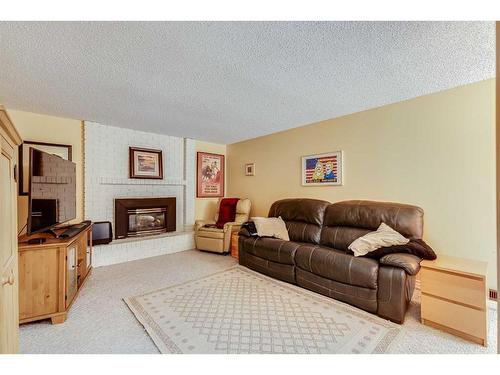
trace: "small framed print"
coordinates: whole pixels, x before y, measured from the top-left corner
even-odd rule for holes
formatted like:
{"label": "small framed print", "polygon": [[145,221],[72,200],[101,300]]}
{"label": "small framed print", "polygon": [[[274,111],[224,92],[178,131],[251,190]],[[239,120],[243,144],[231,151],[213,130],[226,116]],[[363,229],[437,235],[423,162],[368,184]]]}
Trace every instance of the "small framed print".
{"label": "small framed print", "polygon": [[224,155],[202,152],[197,152],[197,198],[224,197]]}
{"label": "small framed print", "polygon": [[129,170],[130,178],[141,179],[163,179],[163,170],[162,151],[158,150],[134,147],[129,147]]}
{"label": "small framed print", "polygon": [[336,151],[334,152],[305,156],[302,157],[302,186],[308,186],[339,185],[343,185],[343,155],[342,151]]}
{"label": "small framed print", "polygon": [[248,163],[250,164],[245,164],[245,176],[254,176],[255,174],[255,163]]}

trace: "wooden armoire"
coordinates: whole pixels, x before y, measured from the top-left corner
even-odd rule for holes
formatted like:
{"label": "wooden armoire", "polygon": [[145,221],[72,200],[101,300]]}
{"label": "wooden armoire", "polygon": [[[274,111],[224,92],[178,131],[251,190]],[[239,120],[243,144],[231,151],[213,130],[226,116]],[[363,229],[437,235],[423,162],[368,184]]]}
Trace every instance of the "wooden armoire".
{"label": "wooden armoire", "polygon": [[0,353],[18,353],[18,330],[19,323],[18,300],[18,255],[17,232],[17,163],[18,147],[21,143],[21,138],[12,123],[4,107],[0,106],[0,234]]}

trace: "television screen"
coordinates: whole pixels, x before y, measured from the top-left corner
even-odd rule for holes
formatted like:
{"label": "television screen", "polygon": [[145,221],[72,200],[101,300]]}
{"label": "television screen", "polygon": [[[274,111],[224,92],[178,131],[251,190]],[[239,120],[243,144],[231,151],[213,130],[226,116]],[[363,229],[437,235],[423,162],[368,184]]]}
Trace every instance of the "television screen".
{"label": "television screen", "polygon": [[76,218],[76,166],[73,162],[63,159],[58,156],[43,152],[34,148],[30,148],[29,200],[28,229],[28,234],[31,234],[49,229],[54,226]]}

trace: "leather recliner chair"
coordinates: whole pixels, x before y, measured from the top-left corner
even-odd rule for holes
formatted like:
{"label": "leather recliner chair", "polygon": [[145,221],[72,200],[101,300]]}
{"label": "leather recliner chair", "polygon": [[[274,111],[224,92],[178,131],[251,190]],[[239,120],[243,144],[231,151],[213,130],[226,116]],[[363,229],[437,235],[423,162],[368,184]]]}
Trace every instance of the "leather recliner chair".
{"label": "leather recliner chair", "polygon": [[231,232],[239,231],[243,223],[249,220],[249,216],[251,207],[251,203],[249,199],[241,199],[237,202],[236,209],[236,216],[234,221],[232,222],[225,223],[223,228],[221,229],[213,227],[205,227],[206,224],[216,224],[218,217],[219,209],[222,198],[220,198],[217,204],[216,214],[214,220],[196,220],[195,225],[195,241],[197,249],[207,251],[219,253],[226,253],[230,251]]}

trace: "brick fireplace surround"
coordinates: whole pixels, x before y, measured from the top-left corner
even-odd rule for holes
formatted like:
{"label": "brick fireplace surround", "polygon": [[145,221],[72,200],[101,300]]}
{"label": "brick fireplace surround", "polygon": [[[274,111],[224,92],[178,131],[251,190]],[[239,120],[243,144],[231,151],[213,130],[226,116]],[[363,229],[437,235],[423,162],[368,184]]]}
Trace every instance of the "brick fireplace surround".
{"label": "brick fireplace surround", "polygon": [[[175,223],[173,231],[147,236],[136,236],[113,240],[109,245],[95,245],[93,263],[95,267],[119,263],[177,252],[194,248],[194,220],[196,152],[194,140],[109,126],[91,122],[85,122],[84,131],[84,187],[85,219],[95,221],[110,221],[113,225],[113,233],[116,234],[115,221],[115,199],[130,198],[157,198],[166,197],[175,199],[175,205],[170,214],[175,213],[173,220],[167,217],[167,223]],[[164,179],[160,180],[129,179],[129,146],[162,150],[163,156]]]}

